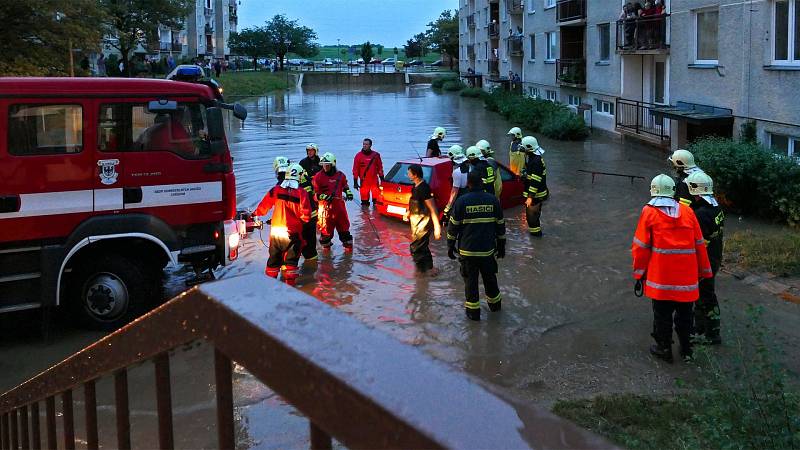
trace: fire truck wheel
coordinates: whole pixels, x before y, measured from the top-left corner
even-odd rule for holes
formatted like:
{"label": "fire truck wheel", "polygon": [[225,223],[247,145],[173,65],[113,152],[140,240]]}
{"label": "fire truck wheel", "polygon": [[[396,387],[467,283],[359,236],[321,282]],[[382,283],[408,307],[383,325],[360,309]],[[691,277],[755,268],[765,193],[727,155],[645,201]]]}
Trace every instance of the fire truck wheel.
{"label": "fire truck wheel", "polygon": [[114,330],[126,324],[146,311],[147,306],[153,302],[153,297],[158,291],[157,286],[160,281],[142,267],[146,267],[136,259],[122,256],[106,256],[95,259],[87,259],[73,273],[69,306],[86,327],[104,330]]}

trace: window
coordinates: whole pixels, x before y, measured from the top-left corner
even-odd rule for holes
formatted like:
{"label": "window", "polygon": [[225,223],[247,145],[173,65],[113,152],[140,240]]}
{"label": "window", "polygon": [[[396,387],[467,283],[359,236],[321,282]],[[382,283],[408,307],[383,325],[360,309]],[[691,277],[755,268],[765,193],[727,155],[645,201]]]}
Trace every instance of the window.
{"label": "window", "polygon": [[599,61],[608,61],[610,56],[610,24],[606,23],[606,24],[598,24],[599,44]]}
{"label": "window", "polygon": [[547,47],[546,48],[546,60],[551,61],[555,60],[557,52],[556,33],[554,32],[546,32],[545,35]]}
{"label": "window", "polygon": [[800,0],[776,0],[774,5],[773,32],[774,39],[773,60],[778,63],[789,64],[800,64]]}
{"label": "window", "polygon": [[529,57],[530,60],[535,60],[535,50],[536,46],[535,41],[535,36],[536,35],[532,34],[529,37],[529,44],[530,48]]}
{"label": "window", "polygon": [[489,11],[488,7],[486,8],[484,8],[484,27],[488,27],[489,25]]}
{"label": "window", "polygon": [[535,87],[529,87],[528,89],[528,93],[530,97],[537,99],[540,98],[540,92],[539,88]]}
{"label": "window", "polygon": [[782,156],[786,156],[800,158],[800,137],[793,137],[784,135],[769,133],[770,149],[775,153]]}
{"label": "window", "polygon": [[206,130],[205,106],[198,103],[179,103],[177,111],[154,113],[149,112],[146,105],[141,104],[122,103],[101,105],[98,129],[98,147],[101,152],[128,152],[169,151],[186,158],[197,159],[212,156]]}
{"label": "window", "polygon": [[82,107],[78,105],[43,105],[17,104],[9,106],[8,127],[8,151],[11,155],[24,156],[69,154],[82,152],[83,134]]}
{"label": "window", "polygon": [[550,8],[555,6],[556,2],[556,0],[544,0],[544,7],[546,8]]}
{"label": "window", "polygon": [[580,96],[570,95],[568,95],[568,104],[571,106],[579,106],[582,102],[582,100]]}
{"label": "window", "polygon": [[[387,174],[385,178],[386,181],[397,184],[413,186],[414,184],[408,177],[407,172],[412,163],[396,163]],[[433,166],[423,166],[422,167],[424,181],[430,183]]]}
{"label": "window", "polygon": [[557,101],[557,95],[556,91],[552,90],[546,90],[546,99],[550,101],[555,102]]}
{"label": "window", "polygon": [[535,13],[535,7],[534,3],[536,3],[532,0],[528,0],[527,3],[528,3],[528,7],[527,9],[529,14],[531,14]]}
{"label": "window", "polygon": [[665,104],[666,67],[666,63],[662,61],[655,61],[655,79],[653,87],[653,102],[659,104]]}
{"label": "window", "polygon": [[614,103],[606,101],[599,99],[595,99],[595,107],[597,112],[603,114],[614,115],[615,105]]}
{"label": "window", "polygon": [[718,26],[719,10],[705,10],[696,12],[695,35],[696,33],[695,46],[696,53],[695,60],[699,63],[711,63],[716,64],[718,61]]}

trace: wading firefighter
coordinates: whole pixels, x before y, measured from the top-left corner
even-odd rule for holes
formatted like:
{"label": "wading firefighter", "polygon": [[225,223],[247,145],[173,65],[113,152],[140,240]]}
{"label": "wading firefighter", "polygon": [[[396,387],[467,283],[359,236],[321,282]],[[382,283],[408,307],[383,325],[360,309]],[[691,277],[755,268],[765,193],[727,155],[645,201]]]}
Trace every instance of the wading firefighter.
{"label": "wading firefighter", "polygon": [[305,170],[310,178],[313,178],[318,172],[322,170],[320,163],[320,158],[318,154],[319,150],[317,144],[313,143],[309,143],[306,147],[306,157],[302,159],[299,163]]}
{"label": "wading firefighter", "polygon": [[651,299],[654,314],[652,335],[656,342],[650,349],[651,355],[668,362],[673,361],[672,344],[673,325],[679,340],[682,358],[690,358],[692,354],[691,342],[693,305],[699,296],[698,280],[712,277],[712,272],[701,228],[695,215],[691,208],[674,200],[675,182],[669,176],[661,174],[652,179],[650,190],[652,198],[643,209],[636,230],[632,245],[633,267],[637,296],[642,292]]}
{"label": "wading firefighter", "polygon": [[521,147],[522,133],[521,129],[518,127],[514,127],[509,130],[507,134],[513,136],[509,148],[509,166],[511,171],[517,175],[519,175],[524,167],[525,163],[525,153]]}
{"label": "wading firefighter", "polygon": [[362,206],[369,206],[371,193],[373,206],[378,204],[380,197],[380,184],[384,179],[384,174],[382,160],[380,154],[376,151],[372,150],[372,140],[369,138],[364,138],[361,151],[357,153],[354,159],[353,166],[354,188],[359,191]]}
{"label": "wading firefighter", "polygon": [[541,217],[542,208],[544,203],[549,197],[549,192],[546,181],[547,172],[545,162],[543,158],[544,150],[540,147],[536,138],[532,136],[527,136],[522,139],[520,146],[526,154],[525,165],[522,174],[522,178],[524,185],[524,190],[523,195],[526,199],[525,203],[526,207],[526,218],[530,235],[539,237],[542,236]]}
{"label": "wading firefighter", "polygon": [[437,157],[441,156],[441,152],[439,146],[439,142],[445,138],[446,134],[446,130],[442,127],[436,127],[430,139],[427,144],[426,157]]}
{"label": "wading firefighter", "polygon": [[483,156],[487,162],[491,171],[488,175],[486,181],[493,183],[493,190],[496,197],[500,198],[502,190],[502,181],[499,170],[498,164],[494,158],[494,151],[488,141],[484,140],[480,140],[476,145],[480,150]]}
{"label": "wading firefighter", "polygon": [[490,311],[500,311],[502,298],[497,281],[498,264],[496,258],[503,258],[505,254],[505,223],[501,206],[497,197],[484,191],[484,183],[478,171],[471,171],[468,176],[469,192],[458,199],[454,205],[447,229],[448,257],[455,260],[458,256],[461,266],[460,271],[465,283],[465,308],[467,317],[472,320],[480,320],[479,288],[478,281],[479,275],[483,280],[485,292]]}
{"label": "wading firefighter", "polygon": [[319,203],[318,210],[318,224],[320,231],[320,244],[325,248],[331,248],[334,230],[338,233],[339,238],[346,251],[352,251],[353,239],[349,231],[350,227],[348,215],[345,204],[345,200],[353,200],[353,194],[348,185],[346,176],[336,168],[336,159],[332,153],[326,152],[321,159],[322,171],[318,172],[312,179],[313,188]]}
{"label": "wading firefighter", "polygon": [[288,158],[281,156],[279,156],[274,159],[273,163],[273,167],[277,181],[276,185],[284,181],[285,172],[286,172],[290,164]]}
{"label": "wading firefighter", "polygon": [[676,172],[675,182],[676,186],[676,190],[675,199],[688,206],[692,206],[693,197],[689,192],[688,186],[684,182],[689,175],[698,172],[704,172],[696,164],[692,153],[683,149],[677,149],[668,159],[673,165]]}
{"label": "wading firefighter", "polygon": [[311,211],[310,220],[303,225],[302,236],[304,243],[302,251],[302,256],[306,262],[316,262],[318,257],[317,248],[317,241],[318,207],[311,177],[304,168],[300,178],[300,187],[305,190],[308,194],[311,207]]}
{"label": "wading firefighter", "polygon": [[688,186],[689,193],[693,196],[692,207],[698,220],[706,245],[713,276],[709,278],[704,278],[699,281],[699,297],[694,310],[694,329],[696,334],[705,337],[709,343],[714,345],[721,344],[720,327],[720,313],[718,301],[715,291],[715,278],[721,264],[723,249],[723,233],[725,216],[713,194],[713,180],[705,172],[695,172],[688,176],[685,181]]}
{"label": "wading firefighter", "polygon": [[433,261],[429,246],[431,234],[438,240],[441,236],[441,228],[439,220],[439,216],[432,191],[428,183],[424,181],[422,167],[417,164],[412,164],[407,171],[407,177],[414,183],[409,204],[409,209],[404,218],[411,224],[412,241],[410,245],[410,252],[418,271],[434,276],[438,273],[433,266]]}
{"label": "wading firefighter", "polygon": [[470,165],[470,172],[475,171],[479,173],[483,182],[483,189],[488,193],[494,195],[494,184],[493,171],[477,146],[470,146],[466,152],[466,156]]}
{"label": "wading firefighter", "polygon": [[299,274],[298,263],[303,245],[302,233],[304,224],[310,220],[311,210],[310,200],[306,191],[300,187],[300,180],[303,170],[299,164],[293,164],[287,168],[283,181],[271,189],[260,202],[254,213],[255,216],[265,216],[270,209],[274,209],[271,220],[269,244],[269,257],[265,271],[268,277],[277,278],[282,270],[285,284],[294,285]]}
{"label": "wading firefighter", "polygon": [[464,154],[463,149],[460,145],[452,145],[448,151],[448,156],[454,164],[452,175],[452,186],[448,202],[443,211],[444,215],[442,221],[446,225],[451,211],[456,199],[467,192],[467,176],[469,172],[470,166]]}

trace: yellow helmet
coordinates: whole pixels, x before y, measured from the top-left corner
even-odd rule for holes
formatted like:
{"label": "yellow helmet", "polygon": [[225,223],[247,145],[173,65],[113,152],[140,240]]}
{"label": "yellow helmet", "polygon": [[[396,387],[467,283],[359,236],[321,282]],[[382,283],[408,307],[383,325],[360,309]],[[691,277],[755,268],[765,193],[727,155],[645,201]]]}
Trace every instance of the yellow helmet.
{"label": "yellow helmet", "polygon": [[514,127],[509,130],[507,134],[510,135],[514,135],[515,138],[520,139],[523,137],[522,134],[522,130],[518,127]]}
{"label": "yellow helmet", "polygon": [[476,145],[480,150],[484,157],[489,157],[494,155],[494,152],[491,147],[489,142],[485,140],[481,140],[476,143]]}
{"label": "yellow helmet", "polygon": [[274,159],[273,168],[276,173],[285,172],[289,166],[290,162],[288,158],[281,156],[279,156]]}
{"label": "yellow helmet", "polygon": [[469,160],[473,160],[478,159],[482,157],[482,153],[480,149],[476,146],[470,146],[467,150],[466,152],[466,156]]}
{"label": "yellow helmet", "polygon": [[692,153],[684,149],[677,149],[668,159],[673,165],[677,169],[688,169],[696,167],[694,157]]}
{"label": "yellow helmet", "polygon": [[669,175],[661,174],[653,178],[650,187],[650,193],[652,197],[664,197],[673,198],[675,194],[675,182]]}
{"label": "yellow helmet", "polygon": [[434,139],[439,138],[444,139],[446,135],[446,131],[445,128],[441,127],[436,127],[431,138]]}
{"label": "yellow helmet", "polygon": [[684,181],[688,185],[690,194],[693,195],[713,195],[713,182],[712,178],[702,171],[697,171],[688,176]]}
{"label": "yellow helmet", "polygon": [[330,152],[326,152],[321,158],[320,160],[320,164],[330,164],[335,165],[336,163],[336,159],[334,155]]}

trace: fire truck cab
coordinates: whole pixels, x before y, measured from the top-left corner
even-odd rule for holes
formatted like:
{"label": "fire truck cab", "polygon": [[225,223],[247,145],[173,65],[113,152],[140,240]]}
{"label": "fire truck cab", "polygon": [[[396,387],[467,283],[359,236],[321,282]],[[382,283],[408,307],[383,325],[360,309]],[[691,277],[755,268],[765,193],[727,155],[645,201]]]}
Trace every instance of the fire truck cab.
{"label": "fire truck cab", "polygon": [[168,263],[191,265],[197,272],[210,271],[237,258],[240,235],[237,226],[235,180],[224,127],[224,110],[234,110],[234,116],[244,121],[247,112],[241,106],[225,104],[219,91],[209,84],[147,79],[78,78],[0,78],[0,312],[59,306],[72,311],[87,326],[109,330],[130,321],[161,300],[163,269]]}

